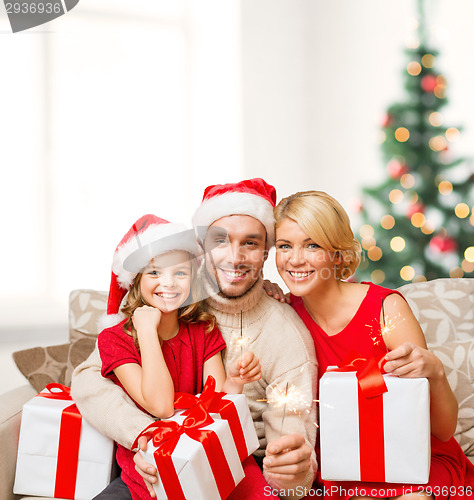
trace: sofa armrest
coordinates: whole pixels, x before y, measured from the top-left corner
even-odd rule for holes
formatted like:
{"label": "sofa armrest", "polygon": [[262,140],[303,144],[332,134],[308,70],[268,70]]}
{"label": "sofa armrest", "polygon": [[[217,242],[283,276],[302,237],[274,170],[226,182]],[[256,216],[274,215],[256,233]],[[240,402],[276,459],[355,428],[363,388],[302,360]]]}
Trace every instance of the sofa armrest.
{"label": "sofa armrest", "polygon": [[21,387],[0,395],[0,442],[2,445],[0,447],[0,498],[3,500],[15,500],[21,498],[13,494],[13,486],[15,473],[21,414],[23,404],[35,396],[37,392],[31,385],[26,385]]}

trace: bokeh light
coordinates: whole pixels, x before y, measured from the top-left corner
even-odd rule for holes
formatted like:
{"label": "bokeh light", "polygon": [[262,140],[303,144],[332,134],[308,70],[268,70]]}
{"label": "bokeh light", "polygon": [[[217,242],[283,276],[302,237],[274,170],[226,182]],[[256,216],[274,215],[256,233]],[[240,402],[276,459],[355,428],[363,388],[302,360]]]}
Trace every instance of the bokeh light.
{"label": "bokeh light", "polygon": [[400,179],[400,185],[406,189],[410,189],[415,186],[416,180],[415,182],[415,177],[411,174],[404,174]]}
{"label": "bokeh light", "polygon": [[426,220],[424,224],[421,228],[421,230],[424,234],[428,235],[433,233],[435,230],[435,225],[432,221],[428,220]]}
{"label": "bokeh light", "polygon": [[448,141],[450,142],[454,142],[458,140],[460,136],[460,133],[458,129],[453,127],[451,127],[446,130],[445,135]]}
{"label": "bokeh light", "polygon": [[422,64],[425,68],[432,68],[435,64],[435,57],[431,54],[425,54],[422,58],[421,60]]}
{"label": "bokeh light", "polygon": [[376,245],[376,241],[373,237],[371,238],[366,238],[362,239],[361,245],[365,250],[369,250],[370,249]]}
{"label": "bokeh light", "polygon": [[375,246],[371,247],[373,248],[368,249],[367,255],[370,260],[375,261],[379,261],[382,256],[382,251],[379,247]]}
{"label": "bokeh light", "polygon": [[394,217],[388,214],[386,215],[384,215],[381,220],[381,225],[383,229],[389,230],[393,228],[395,224],[395,220]]}
{"label": "bokeh light", "polygon": [[470,207],[465,203],[458,203],[455,208],[455,213],[458,218],[465,218],[469,216],[470,212]]}
{"label": "bokeh light", "polygon": [[429,141],[429,146],[433,151],[437,152],[441,151],[445,149],[447,145],[446,139],[442,136],[434,136],[436,137],[432,137]]}
{"label": "bokeh light", "polygon": [[410,281],[414,278],[416,273],[415,272],[414,268],[410,266],[404,266],[400,271],[400,275],[402,279],[406,281]]}
{"label": "bokeh light", "polygon": [[464,256],[467,261],[471,263],[474,263],[474,246],[471,246],[466,249],[464,253]]}
{"label": "bokeh light", "polygon": [[409,139],[410,135],[409,131],[407,128],[403,127],[400,127],[395,130],[395,137],[397,141],[401,142],[405,142]]}
{"label": "bokeh light", "polygon": [[432,112],[429,116],[429,121],[431,125],[437,127],[437,126],[441,126],[443,122],[443,117],[441,113],[437,112]]}
{"label": "bokeh light", "polygon": [[406,245],[405,241],[402,237],[398,236],[395,236],[397,237],[392,238],[390,242],[390,246],[394,252],[399,252],[403,251]]}
{"label": "bokeh light", "polygon": [[450,270],[449,274],[451,278],[462,278],[464,273],[461,267],[455,267]]}
{"label": "bokeh light", "polygon": [[411,61],[407,66],[407,71],[411,76],[415,76],[419,75],[422,69],[420,63],[419,63],[416,61]]}
{"label": "bokeh light", "polygon": [[414,227],[420,228],[424,225],[425,221],[425,216],[424,214],[420,212],[417,212],[413,214],[411,218],[411,222]]}
{"label": "bokeh light", "polygon": [[367,224],[360,227],[359,233],[362,238],[369,238],[373,236],[374,234],[374,228],[370,225]]}
{"label": "bokeh light", "polygon": [[453,187],[450,181],[443,181],[439,183],[438,188],[439,192],[443,195],[448,195],[453,191]]}
{"label": "bokeh light", "polygon": [[461,265],[462,268],[465,273],[470,273],[474,271],[474,263],[472,262],[470,262],[465,259],[464,259]]}
{"label": "bokeh light", "polygon": [[371,274],[371,280],[374,284],[378,284],[382,283],[385,279],[385,274],[382,270],[378,269],[376,270],[374,270]]}
{"label": "bokeh light", "polygon": [[389,194],[389,200],[394,204],[400,203],[403,199],[404,196],[402,191],[398,189],[393,189]]}

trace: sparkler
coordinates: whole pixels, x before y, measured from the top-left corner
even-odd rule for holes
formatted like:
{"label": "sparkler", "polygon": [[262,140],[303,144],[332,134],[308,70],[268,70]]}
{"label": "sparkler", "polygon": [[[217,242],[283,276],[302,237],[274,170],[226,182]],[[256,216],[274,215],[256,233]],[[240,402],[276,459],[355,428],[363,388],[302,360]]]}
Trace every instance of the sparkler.
{"label": "sparkler", "polygon": [[243,313],[241,310],[240,317],[240,335],[234,337],[231,342],[231,345],[233,349],[240,351],[240,360],[242,360],[243,354],[246,349],[247,348],[250,341],[250,337],[244,337],[243,334]]}
{"label": "sparkler", "polygon": [[381,332],[382,336],[390,334],[395,328],[396,325],[394,319],[385,316],[384,305],[382,301],[382,323]]}
{"label": "sparkler", "polygon": [[289,385],[288,381],[284,389],[277,384],[272,387],[268,398],[266,401],[274,408],[283,408],[280,432],[280,435],[283,435],[283,427],[285,418],[287,411],[298,413],[302,410],[303,407],[307,408],[312,406],[310,405],[303,396],[301,392],[294,384]]}

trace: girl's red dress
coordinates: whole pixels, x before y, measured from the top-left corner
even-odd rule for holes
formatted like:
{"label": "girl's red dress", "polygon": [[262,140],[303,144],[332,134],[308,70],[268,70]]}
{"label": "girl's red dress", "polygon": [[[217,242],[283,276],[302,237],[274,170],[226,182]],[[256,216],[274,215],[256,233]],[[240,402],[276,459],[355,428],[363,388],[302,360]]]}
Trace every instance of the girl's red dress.
{"label": "girl's red dress", "polygon": [[[291,296],[291,304],[308,328],[314,340],[319,367],[318,372],[318,387],[320,378],[329,366],[339,365],[353,350],[364,357],[372,356],[379,361],[388,351],[381,334],[380,319],[382,303],[386,296],[398,292],[369,283],[368,291],[355,314],[347,326],[337,334],[329,335],[311,318],[300,297]],[[474,467],[464,454],[454,438],[446,442],[441,441],[431,435],[431,465],[429,481],[423,488],[437,499],[459,498],[474,499]],[[360,495],[360,489],[365,490],[366,495],[374,497],[391,497],[418,491],[420,485],[385,483],[367,483],[351,481],[338,482],[332,481],[322,481],[319,476],[315,487],[324,488],[324,496],[335,500],[349,498],[355,495]],[[319,460],[319,441],[316,446],[317,455]]]}
{"label": "girl's red dress", "polygon": [[[164,358],[174,384],[175,392],[187,392],[195,395],[203,390],[203,364],[215,354],[225,349],[226,345],[217,326],[211,332],[206,333],[206,323],[190,324],[180,323],[179,333],[173,338],[162,343],[162,350]],[[135,345],[132,337],[123,330],[125,320],[118,324],[99,333],[98,344],[102,362],[102,375],[110,379],[125,390],[112,370],[126,363],[136,363],[141,365],[141,357]],[[268,493],[269,488],[259,467],[252,455],[242,463],[245,476],[229,496],[227,500],[261,500],[275,495]],[[141,477],[135,469],[133,459],[134,453],[117,443],[116,459],[122,471],[120,476],[129,489],[133,500],[152,500]],[[137,404],[141,411],[145,410]]]}

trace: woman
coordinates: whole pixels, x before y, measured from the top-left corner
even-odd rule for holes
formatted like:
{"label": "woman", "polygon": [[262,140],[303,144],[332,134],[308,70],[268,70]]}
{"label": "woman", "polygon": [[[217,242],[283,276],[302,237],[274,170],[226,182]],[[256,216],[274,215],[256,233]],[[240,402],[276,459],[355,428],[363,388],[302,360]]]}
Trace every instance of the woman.
{"label": "woman", "polygon": [[[343,281],[354,273],[360,261],[361,247],[354,237],[347,214],[339,203],[324,192],[308,191],[294,194],[282,200],[275,209],[276,231],[276,264],[279,272],[290,291],[291,303],[312,334],[319,363],[318,378],[322,376],[329,365],[338,365],[352,350],[367,358],[371,356],[384,363],[385,372],[405,378],[426,377],[430,382],[430,403],[432,460],[430,478],[427,485],[419,491],[414,485],[349,482],[325,482],[326,491],[339,491],[333,497],[347,498],[343,492],[357,487],[371,492],[374,497],[385,497],[388,489],[399,497],[406,491],[416,491],[418,496],[440,498],[469,495],[469,489],[464,494],[464,487],[474,486],[474,467],[467,459],[453,437],[457,421],[457,402],[447,380],[441,361],[427,349],[423,333],[408,304],[399,293],[370,283],[354,283]],[[381,334],[381,324],[388,318],[392,318],[393,326],[389,334]],[[331,490],[329,486],[341,486]]]}

